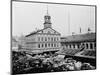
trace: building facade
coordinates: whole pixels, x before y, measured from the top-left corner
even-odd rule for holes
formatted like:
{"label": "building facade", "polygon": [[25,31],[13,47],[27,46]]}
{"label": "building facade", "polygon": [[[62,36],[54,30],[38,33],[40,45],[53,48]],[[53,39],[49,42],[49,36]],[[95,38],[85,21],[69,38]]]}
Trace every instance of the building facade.
{"label": "building facade", "polygon": [[93,58],[91,57],[95,58],[96,54],[96,33],[85,33],[87,34],[74,35],[66,37],[62,37],[61,40],[61,45],[63,48],[63,50],[59,53],[64,53],[66,55],[79,56]]}
{"label": "building facade", "polygon": [[52,51],[56,51],[60,50],[61,46],[60,39],[61,34],[52,28],[51,17],[48,13],[44,16],[44,28],[40,30],[35,31],[27,35],[26,35],[24,39],[25,43],[23,47],[25,49],[30,51],[34,51],[37,52],[35,51],[39,52]]}
{"label": "building facade", "polygon": [[74,35],[66,37],[62,37],[61,39],[62,41],[61,42],[63,47],[67,49],[80,49],[83,45],[85,49],[88,50],[95,50],[96,48],[96,34],[94,33],[85,33],[87,34]]}
{"label": "building facade", "polygon": [[11,43],[12,47],[12,51],[18,51],[19,45],[17,40],[13,37],[12,38],[11,42],[12,40],[12,45]]}

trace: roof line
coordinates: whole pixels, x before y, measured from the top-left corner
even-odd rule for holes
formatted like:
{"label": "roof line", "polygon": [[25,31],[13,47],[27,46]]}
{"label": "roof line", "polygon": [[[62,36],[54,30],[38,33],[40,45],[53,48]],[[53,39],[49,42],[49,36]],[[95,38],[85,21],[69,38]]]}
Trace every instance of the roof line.
{"label": "roof line", "polygon": [[[48,28],[49,28],[51,27],[48,27],[37,31],[33,33],[31,33],[25,36],[26,37],[36,34],[36,33]],[[55,30],[51,28],[51,29],[58,33],[60,36],[61,34]]]}

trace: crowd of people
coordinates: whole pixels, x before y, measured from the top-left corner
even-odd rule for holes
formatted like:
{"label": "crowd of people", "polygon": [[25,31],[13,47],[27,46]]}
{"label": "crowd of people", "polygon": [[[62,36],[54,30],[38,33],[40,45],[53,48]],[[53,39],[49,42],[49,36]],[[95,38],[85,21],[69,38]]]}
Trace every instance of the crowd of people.
{"label": "crowd of people", "polygon": [[12,73],[15,74],[30,73],[36,73],[51,72],[56,72],[65,71],[69,71],[84,70],[91,70],[96,68],[89,63],[83,63],[80,61],[75,60],[71,58],[65,58],[60,56],[56,54],[50,55],[52,54],[39,54],[31,55],[25,52],[14,52],[13,50],[12,57]]}

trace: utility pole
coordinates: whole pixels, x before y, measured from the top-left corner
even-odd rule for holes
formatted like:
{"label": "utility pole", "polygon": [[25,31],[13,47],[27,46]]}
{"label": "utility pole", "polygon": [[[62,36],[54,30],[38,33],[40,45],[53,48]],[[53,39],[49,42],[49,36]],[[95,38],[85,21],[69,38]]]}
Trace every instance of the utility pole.
{"label": "utility pole", "polygon": [[81,26],[80,28],[80,35],[81,33]]}

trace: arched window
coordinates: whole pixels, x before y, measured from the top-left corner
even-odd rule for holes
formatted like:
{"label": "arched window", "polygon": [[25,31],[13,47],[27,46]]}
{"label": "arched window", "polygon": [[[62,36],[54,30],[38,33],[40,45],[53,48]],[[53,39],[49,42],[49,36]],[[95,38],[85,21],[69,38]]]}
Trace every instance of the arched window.
{"label": "arched window", "polygon": [[77,47],[80,48],[80,45],[78,43]]}
{"label": "arched window", "polygon": [[47,38],[45,36],[45,41],[47,41]]}
{"label": "arched window", "polygon": [[47,47],[47,44],[45,44],[45,47]]}
{"label": "arched window", "polygon": [[94,44],[90,43],[90,49],[93,49],[93,45]]}
{"label": "arched window", "polygon": [[71,48],[71,45],[69,45],[69,48]]}
{"label": "arched window", "polygon": [[49,42],[48,47],[50,47],[50,43]]}
{"label": "arched window", "polygon": [[40,48],[40,44],[38,44],[38,48]]}
{"label": "arched window", "polygon": [[75,48],[75,44],[73,44],[73,48]]}
{"label": "arched window", "polygon": [[42,48],[44,46],[42,43]]}
{"label": "arched window", "polygon": [[88,44],[86,44],[86,49],[88,49]]}
{"label": "arched window", "polygon": [[51,38],[51,41],[53,41],[53,38]]}

